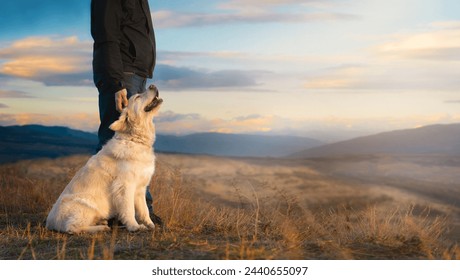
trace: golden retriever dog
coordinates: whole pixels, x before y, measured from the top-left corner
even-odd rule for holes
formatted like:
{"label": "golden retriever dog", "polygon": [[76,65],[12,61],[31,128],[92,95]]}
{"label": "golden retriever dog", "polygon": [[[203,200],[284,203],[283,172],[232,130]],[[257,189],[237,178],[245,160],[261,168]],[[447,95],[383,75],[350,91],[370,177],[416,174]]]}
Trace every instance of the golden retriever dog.
{"label": "golden retriever dog", "polygon": [[153,149],[153,144],[155,140],[155,127],[152,119],[157,113],[162,102],[156,87],[152,84],[145,93],[133,95],[129,100],[128,106],[124,108],[118,120],[111,124],[110,128],[115,131],[114,137],[95,155],[90,158],[84,167],[79,170],[64,190],[52,208],[46,220],[46,227],[50,230],[71,233],[87,232],[91,233],[108,230],[107,220],[116,216],[126,227],[131,232],[155,227],[150,217],[145,197],[146,188],[149,184],[155,169],[155,157]]}

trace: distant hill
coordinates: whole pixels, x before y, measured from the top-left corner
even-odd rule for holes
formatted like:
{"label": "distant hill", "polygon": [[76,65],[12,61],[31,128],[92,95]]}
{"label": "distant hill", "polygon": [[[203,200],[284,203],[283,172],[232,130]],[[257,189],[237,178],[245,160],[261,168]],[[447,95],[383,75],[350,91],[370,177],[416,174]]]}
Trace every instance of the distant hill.
{"label": "distant hill", "polygon": [[[285,156],[300,150],[322,145],[322,142],[308,138],[285,136],[268,136],[237,134],[201,133],[181,136],[157,135],[155,149],[160,152],[218,155],[216,156],[233,156],[272,157]],[[47,157],[52,158],[74,154],[94,154],[97,143],[97,134],[71,129],[66,127],[34,125],[16,126],[0,127],[0,163],[12,162],[17,160]]]}
{"label": "distant hill", "polygon": [[291,155],[291,157],[299,158],[328,157],[352,155],[377,154],[437,154],[460,155],[460,124],[450,124],[446,125],[432,125],[419,128],[387,132],[369,136],[361,137],[349,140],[326,145],[305,150]]}
{"label": "distant hill", "polygon": [[303,137],[287,136],[267,136],[257,135],[235,134],[207,133],[198,133],[185,136],[177,136],[159,135],[156,140],[155,147],[158,151],[194,154],[205,154],[221,156],[252,157],[277,157],[286,156],[295,152],[306,149],[322,145],[323,143],[317,140]]}
{"label": "distant hill", "polygon": [[26,125],[24,126],[18,126],[0,127],[0,163],[11,162],[24,159],[31,159],[35,158],[48,157],[52,158],[74,154],[94,153],[97,142],[97,136],[94,134],[64,127],[55,126],[51,127],[38,125]]}

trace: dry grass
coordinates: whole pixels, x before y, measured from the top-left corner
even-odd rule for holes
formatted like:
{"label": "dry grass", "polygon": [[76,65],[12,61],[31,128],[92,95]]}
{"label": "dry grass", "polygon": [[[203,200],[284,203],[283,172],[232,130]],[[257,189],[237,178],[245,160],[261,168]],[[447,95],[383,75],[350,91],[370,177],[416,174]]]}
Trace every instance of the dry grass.
{"label": "dry grass", "polygon": [[[166,222],[168,230],[164,231],[160,229],[132,234],[123,229],[114,228],[111,232],[96,234],[67,235],[46,230],[42,224],[48,211],[63,188],[79,167],[88,159],[84,155],[53,160],[33,161],[0,166],[0,259],[460,259],[460,250],[453,241],[444,238],[450,222],[446,217],[432,214],[429,210],[415,211],[415,207],[388,208],[378,204],[354,207],[348,204],[334,204],[322,193],[324,203],[309,208],[304,199],[295,192],[282,186],[272,186],[269,181],[249,180],[243,185],[236,180],[230,181],[228,188],[233,195],[227,200],[203,192],[207,183],[185,173],[185,167],[177,162],[174,157],[162,156],[158,162],[157,171],[152,183],[156,211]],[[313,172],[308,177],[310,182],[315,179]],[[334,182],[330,181],[331,186],[337,187]]]}

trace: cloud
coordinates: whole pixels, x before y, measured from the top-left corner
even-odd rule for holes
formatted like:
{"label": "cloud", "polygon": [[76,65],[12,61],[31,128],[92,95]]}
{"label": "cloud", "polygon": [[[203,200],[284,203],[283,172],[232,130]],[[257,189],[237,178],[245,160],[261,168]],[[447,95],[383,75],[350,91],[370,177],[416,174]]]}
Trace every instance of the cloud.
{"label": "cloud", "polygon": [[220,119],[221,122],[218,127],[214,128],[214,132],[233,133],[252,133],[271,132],[274,128],[273,126],[275,117],[270,115],[271,116],[253,115],[244,116],[236,117],[230,120],[225,121]]}
{"label": "cloud", "polygon": [[428,30],[416,33],[395,34],[390,37],[388,42],[376,47],[375,50],[380,56],[383,56],[387,59],[412,59],[427,60],[450,61],[460,61],[460,22],[437,22],[431,24]]}
{"label": "cloud", "polygon": [[62,38],[48,37],[29,37],[18,40],[5,47],[0,49],[0,74],[9,76],[29,79],[42,82],[47,85],[88,85],[92,77],[91,66],[91,42],[81,41],[75,36]]}
{"label": "cloud", "polygon": [[35,98],[35,97],[30,95],[27,93],[22,91],[10,90],[1,90],[0,88],[0,98]]}
{"label": "cloud", "polygon": [[46,114],[24,113],[19,113],[17,114],[0,114],[0,125],[5,126],[14,125],[37,124],[45,125],[50,126],[65,126],[81,130],[88,131],[97,131],[99,124],[99,119],[97,113],[93,114],[86,114],[82,113],[76,114],[64,114],[60,115]]}
{"label": "cloud", "polygon": [[213,126],[211,121],[199,114],[191,113],[193,114],[179,114],[172,111],[164,111],[166,112],[161,112],[155,120],[157,131],[157,133],[175,135],[182,135],[189,134],[197,132],[206,132],[211,130]]}
{"label": "cloud", "polygon": [[[90,42],[80,40],[76,37],[57,38],[53,37],[29,37],[14,42],[4,48],[0,48],[0,75],[37,81],[49,86],[93,86],[91,65],[92,51]],[[242,87],[248,87],[257,85],[256,78],[261,75],[262,71],[227,70],[213,71],[202,69],[195,69],[184,67],[178,67],[165,64],[158,64],[155,71],[155,79],[162,87],[177,90],[194,89]],[[200,56],[227,58],[238,54],[226,52],[202,53],[188,53],[166,52],[163,61],[170,59],[189,58]]]}
{"label": "cloud", "polygon": [[217,6],[223,9],[242,10],[254,9],[263,10],[273,8],[273,7],[290,5],[305,6],[317,8],[323,8],[330,7],[336,5],[340,2],[345,2],[338,0],[229,0]]}
{"label": "cloud", "polygon": [[204,69],[193,69],[185,67],[178,67],[162,64],[157,66],[155,74],[154,81],[160,86],[166,89],[182,90],[185,89],[199,89],[232,88],[249,87],[257,85],[256,78],[264,73],[260,71],[224,70],[216,71],[211,71]]}
{"label": "cloud", "polygon": [[5,104],[1,103],[0,104],[0,109],[5,108],[9,108],[9,106]]}
{"label": "cloud", "polygon": [[[339,12],[317,11],[317,8],[329,7],[337,1],[298,1],[294,0],[286,1],[278,1],[274,0],[270,1],[246,1],[235,0],[217,4],[215,13],[201,13],[197,12],[193,13],[178,12],[170,10],[162,10],[153,12],[152,15],[156,28],[167,28],[190,27],[215,25],[238,24],[271,23],[296,23],[322,21],[332,21],[355,20],[359,18],[358,16]],[[286,6],[292,8],[288,11],[278,8]]]}
{"label": "cloud", "polygon": [[156,122],[165,123],[169,123],[187,120],[200,120],[201,116],[200,115],[195,113],[189,114],[178,114],[171,111],[167,111],[165,112],[161,112],[159,116],[156,118]]}
{"label": "cloud", "polygon": [[272,130],[271,125],[273,121],[273,116],[252,115],[246,116],[241,116],[229,119],[215,118],[213,119],[207,118],[199,114],[178,114],[171,111],[161,112],[157,119],[156,118],[157,132],[164,134],[187,134],[199,132],[209,132],[232,133],[253,133],[268,132]]}
{"label": "cloud", "polygon": [[376,62],[370,61],[370,64],[355,69],[351,68],[347,70],[335,71],[326,71],[321,74],[308,76],[305,80],[303,88],[311,90],[338,90],[351,92],[362,91],[377,93],[390,90],[419,91],[456,91],[460,86],[460,81],[454,67],[440,63],[433,64],[428,67],[414,63],[397,63],[388,61]]}
{"label": "cloud", "polygon": [[232,60],[237,59],[244,59],[246,60],[252,57],[250,54],[242,52],[232,51],[197,52],[177,51],[168,51],[160,50],[157,57],[161,63],[166,64],[171,64],[180,60],[195,59],[201,59],[205,58],[210,59],[228,59]]}
{"label": "cloud", "polygon": [[391,130],[413,128],[423,125],[445,123],[453,123],[460,122],[460,115],[438,114],[440,115],[410,115],[394,117],[352,118],[337,116],[290,118],[274,115],[244,115],[228,119],[220,118],[208,118],[199,114],[178,114],[171,111],[161,112],[156,120],[157,132],[163,134],[182,135],[200,132],[210,132],[252,134],[287,135],[292,135],[316,138],[320,140],[329,141],[336,141]]}
{"label": "cloud", "polygon": [[460,104],[460,100],[446,100],[445,103],[452,104]]}
{"label": "cloud", "polygon": [[345,90],[349,91],[364,90],[379,92],[386,90],[431,91],[457,91],[460,86],[460,79],[458,79],[458,64],[460,60],[460,22],[450,22],[446,23],[433,23],[415,31],[388,35],[382,37],[386,42],[370,48],[362,54],[362,58],[352,61],[345,58],[341,61],[342,65],[317,70],[315,74],[309,74],[305,79],[304,88],[313,90]]}
{"label": "cloud", "polygon": [[171,28],[204,26],[215,25],[238,24],[271,23],[277,22],[280,23],[298,23],[303,22],[326,21],[349,20],[355,20],[359,17],[353,15],[341,13],[284,13],[262,12],[255,14],[218,14],[196,13],[180,13],[172,11],[163,10],[161,11],[154,12],[153,17],[156,23],[155,27],[162,29]]}
{"label": "cloud", "polygon": [[236,121],[240,121],[241,122],[254,120],[258,119],[263,118],[263,116],[259,114],[254,114],[250,115],[237,117],[235,119]]}
{"label": "cloud", "polygon": [[67,73],[59,73],[41,78],[36,79],[39,81],[41,81],[47,86],[94,86],[93,77],[92,71],[85,71],[87,72]]}

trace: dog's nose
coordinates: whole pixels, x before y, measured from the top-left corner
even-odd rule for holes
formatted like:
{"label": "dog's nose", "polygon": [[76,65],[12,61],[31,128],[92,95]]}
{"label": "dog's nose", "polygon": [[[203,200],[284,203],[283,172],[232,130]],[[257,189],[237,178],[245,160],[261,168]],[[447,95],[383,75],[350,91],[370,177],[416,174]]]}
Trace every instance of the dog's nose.
{"label": "dog's nose", "polygon": [[150,85],[149,86],[150,91],[151,90],[155,90],[155,94],[158,98],[159,95],[159,92],[157,87],[153,84],[152,84]]}

